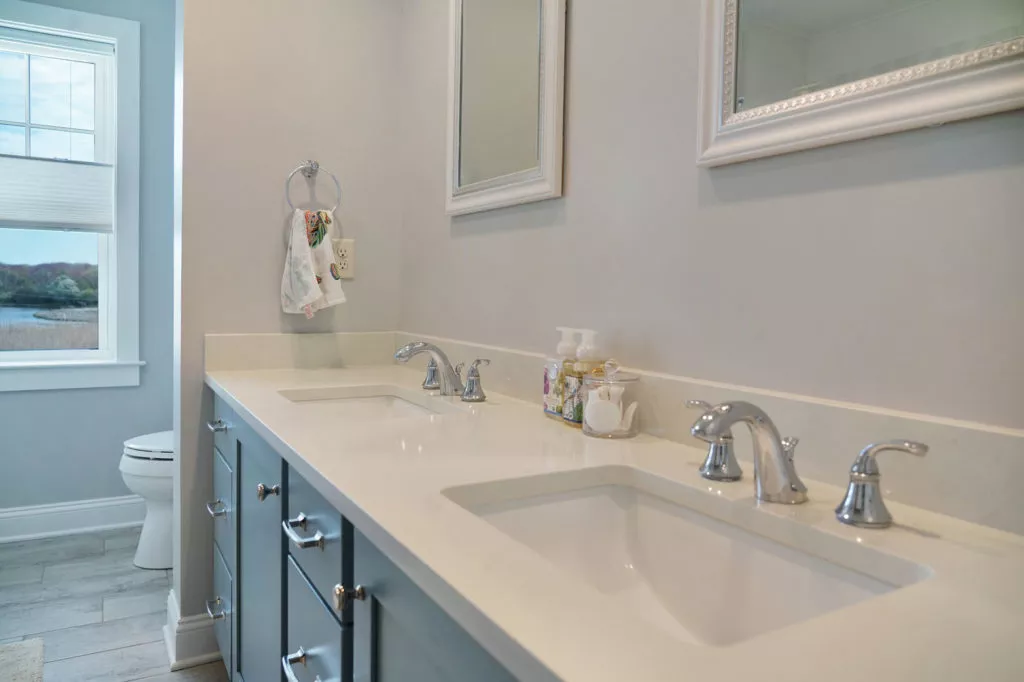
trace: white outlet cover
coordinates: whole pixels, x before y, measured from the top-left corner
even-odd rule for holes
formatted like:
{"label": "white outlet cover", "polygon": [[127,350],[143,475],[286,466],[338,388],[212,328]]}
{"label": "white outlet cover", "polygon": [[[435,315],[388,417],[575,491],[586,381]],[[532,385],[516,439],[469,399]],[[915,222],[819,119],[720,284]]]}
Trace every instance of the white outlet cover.
{"label": "white outlet cover", "polygon": [[355,239],[334,239],[332,243],[334,251],[335,260],[340,267],[341,271],[341,279],[354,279],[355,249]]}

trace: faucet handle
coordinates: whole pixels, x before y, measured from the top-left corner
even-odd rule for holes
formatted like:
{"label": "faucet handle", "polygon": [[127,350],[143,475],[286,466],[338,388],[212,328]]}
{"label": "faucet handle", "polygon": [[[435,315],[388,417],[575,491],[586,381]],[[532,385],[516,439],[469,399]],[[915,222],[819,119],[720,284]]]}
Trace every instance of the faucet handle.
{"label": "faucet handle", "polygon": [[[741,480],[743,472],[735,457],[731,429],[723,435],[709,442],[709,449],[704,461],[698,471],[703,478],[715,481],[728,482]],[[715,407],[706,401],[700,400],[687,400],[684,405],[689,409],[700,410],[705,413],[710,411]]]}
{"label": "faucet handle", "polygon": [[466,383],[462,398],[463,402],[484,402],[487,398],[482,388],[479,367],[480,364],[490,365],[490,359],[481,358],[472,362],[467,373]]}
{"label": "faucet handle", "polygon": [[440,389],[440,382],[437,362],[432,356],[428,362],[426,370],[426,375],[421,387],[426,390],[435,390]]}
{"label": "faucet handle", "polygon": [[[687,400],[685,403],[686,408],[690,409],[699,410],[705,413],[709,412],[715,408],[715,405],[703,400]],[[727,432],[716,440],[720,443],[726,440],[732,440],[732,433],[731,428],[726,431]],[[734,466],[738,469],[738,465]]]}
{"label": "faucet handle", "polygon": [[924,456],[928,451],[928,446],[922,443],[905,440],[892,440],[872,444],[863,449],[856,459],[851,469],[851,477],[857,476],[863,479],[869,477],[880,477],[880,471],[876,459],[877,454],[886,451],[899,451],[918,456]]}
{"label": "faucet handle", "polygon": [[846,495],[835,510],[837,519],[845,524],[863,528],[885,528],[892,525],[893,519],[884,502],[880,482],[881,477],[876,458],[878,453],[891,450],[900,451],[917,456],[924,456],[928,451],[928,446],[918,442],[903,440],[892,440],[869,445],[861,451],[850,470],[850,478]]}

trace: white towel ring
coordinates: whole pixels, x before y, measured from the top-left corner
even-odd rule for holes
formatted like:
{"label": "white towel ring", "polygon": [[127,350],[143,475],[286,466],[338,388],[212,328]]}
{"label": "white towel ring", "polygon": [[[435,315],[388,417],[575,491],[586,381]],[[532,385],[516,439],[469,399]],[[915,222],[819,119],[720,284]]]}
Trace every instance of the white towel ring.
{"label": "white towel ring", "polygon": [[317,161],[313,160],[308,160],[293,170],[286,179],[285,190],[287,203],[293,210],[296,208],[290,199],[290,183],[292,179],[296,174],[301,172],[304,177],[308,180],[314,181],[321,170],[327,174],[333,180],[336,190],[337,200],[335,204],[330,210],[333,212],[339,207],[342,199],[342,193],[339,182],[335,175],[326,169],[322,169]]}

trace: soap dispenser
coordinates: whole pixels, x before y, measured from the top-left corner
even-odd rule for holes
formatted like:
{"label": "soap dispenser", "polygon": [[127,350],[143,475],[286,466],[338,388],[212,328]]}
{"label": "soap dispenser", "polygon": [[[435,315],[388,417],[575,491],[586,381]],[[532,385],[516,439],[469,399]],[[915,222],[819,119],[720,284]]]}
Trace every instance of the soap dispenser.
{"label": "soap dispenser", "polygon": [[566,371],[571,371],[574,364],[577,346],[577,329],[565,327],[558,327],[555,329],[561,333],[561,339],[556,349],[558,359],[549,359],[545,366],[544,393],[544,411],[549,417],[560,420],[563,418],[565,381]]}
{"label": "soap dispenser", "polygon": [[565,383],[563,409],[563,418],[565,422],[577,427],[582,427],[584,406],[583,383],[586,376],[602,366],[602,361],[597,343],[597,332],[589,329],[580,329],[576,330],[581,336],[581,340],[576,350],[576,360],[570,369],[565,371]]}

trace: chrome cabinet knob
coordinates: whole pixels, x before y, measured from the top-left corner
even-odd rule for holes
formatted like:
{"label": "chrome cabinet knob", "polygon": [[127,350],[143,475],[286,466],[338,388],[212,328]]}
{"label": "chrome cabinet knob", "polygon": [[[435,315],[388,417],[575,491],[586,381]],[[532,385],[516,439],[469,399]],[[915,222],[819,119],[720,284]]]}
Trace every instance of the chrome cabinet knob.
{"label": "chrome cabinet knob", "polygon": [[218,499],[214,501],[206,503],[206,509],[211,517],[216,518],[226,516],[227,512],[227,508],[225,504],[222,500]]}
{"label": "chrome cabinet knob", "polygon": [[[308,653],[301,646],[297,652],[285,655],[282,659],[282,669],[286,679],[289,682],[299,682],[298,678],[295,673],[293,666],[300,664],[305,667],[307,663]],[[321,682],[321,678],[317,675],[313,682]]]}
{"label": "chrome cabinet knob", "polygon": [[892,525],[893,519],[884,502],[880,485],[880,470],[875,459],[878,453],[886,451],[899,451],[918,456],[924,456],[928,451],[928,446],[917,442],[902,440],[894,440],[868,445],[857,457],[850,471],[850,480],[846,494],[835,510],[837,518],[842,523],[862,528],[885,528]]}
{"label": "chrome cabinet knob", "polygon": [[285,534],[292,543],[299,549],[319,548],[322,552],[325,548],[326,536],[318,529],[312,537],[302,537],[294,530],[297,528],[306,529],[308,520],[305,514],[301,513],[295,518],[282,521],[282,528]]}
{"label": "chrome cabinet knob", "polygon": [[214,433],[223,432],[227,432],[231,426],[230,424],[221,419],[217,419],[212,421],[208,421],[206,424],[208,430]]}
{"label": "chrome cabinet knob", "polygon": [[340,584],[334,586],[333,597],[334,607],[336,611],[341,612],[353,601],[364,601],[367,596],[367,590],[362,586],[357,586],[351,589],[347,588]]}
{"label": "chrome cabinet knob", "polygon": [[268,486],[262,483],[258,483],[256,490],[257,499],[261,502],[265,500],[268,495],[279,496],[281,489],[279,485]]}
{"label": "chrome cabinet knob", "polygon": [[[733,443],[732,430],[710,442],[707,455],[699,470],[702,477],[708,480],[727,482],[737,481],[742,478],[743,472],[735,457]],[[685,404],[687,408],[700,410],[706,413],[715,407],[704,400],[688,400]]]}
{"label": "chrome cabinet knob", "polygon": [[224,601],[219,596],[213,600],[207,600],[205,603],[206,612],[209,618],[213,620],[219,620],[225,618],[227,614]]}

